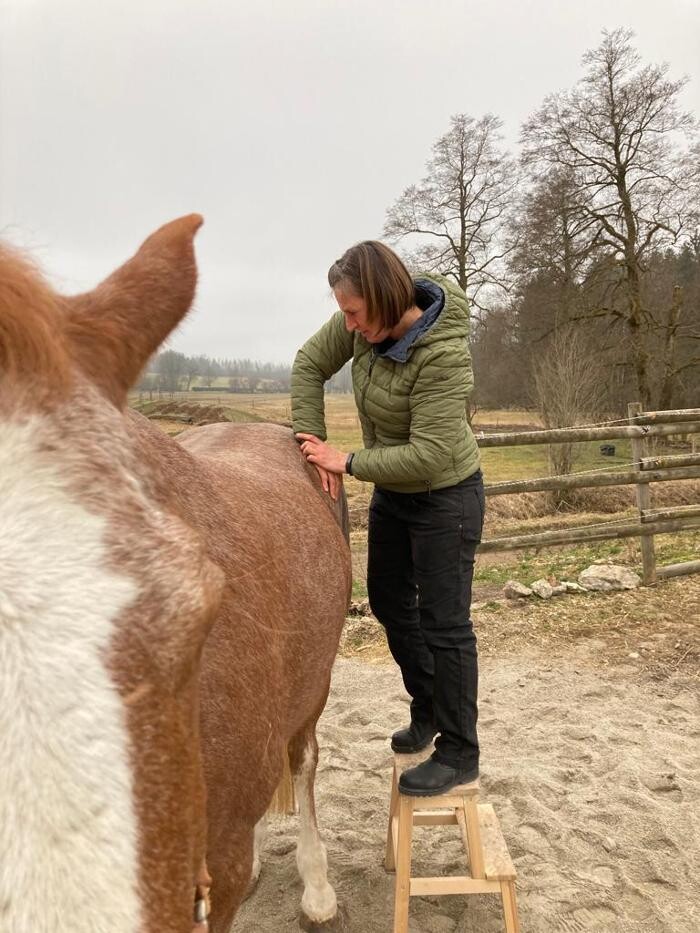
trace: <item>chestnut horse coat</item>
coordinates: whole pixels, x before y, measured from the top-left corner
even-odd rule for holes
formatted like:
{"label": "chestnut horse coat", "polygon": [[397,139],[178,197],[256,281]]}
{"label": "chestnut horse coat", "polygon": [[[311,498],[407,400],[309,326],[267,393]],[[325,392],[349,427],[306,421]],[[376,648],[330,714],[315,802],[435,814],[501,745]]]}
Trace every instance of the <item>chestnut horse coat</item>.
{"label": "chestnut horse coat", "polygon": [[346,539],[347,513],[344,495],[335,505],[321,489],[315,469],[306,464],[289,429],[274,424],[218,424],[186,431],[175,442],[137,415],[131,415],[133,425],[149,461],[158,463],[161,476],[157,494],[166,509],[177,512],[205,538],[208,558],[223,570],[226,578],[221,608],[205,644],[200,678],[201,742],[207,797],[207,863],[212,880],[213,926],[218,929],[217,917],[231,918],[247,889],[252,858],[252,825],[262,817],[280,779],[288,741],[309,725],[312,729],[326,702],[331,668],[350,597],[351,571]]}

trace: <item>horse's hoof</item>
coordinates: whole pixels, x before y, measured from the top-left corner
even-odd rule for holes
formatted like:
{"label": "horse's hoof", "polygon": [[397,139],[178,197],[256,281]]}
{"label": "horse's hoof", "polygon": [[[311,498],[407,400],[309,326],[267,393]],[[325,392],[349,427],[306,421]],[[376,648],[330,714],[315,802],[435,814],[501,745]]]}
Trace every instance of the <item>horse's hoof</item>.
{"label": "horse's hoof", "polygon": [[323,922],[315,921],[310,918],[301,910],[299,917],[299,927],[307,933],[346,933],[349,929],[347,913],[343,907],[339,906],[336,915],[328,920]]}

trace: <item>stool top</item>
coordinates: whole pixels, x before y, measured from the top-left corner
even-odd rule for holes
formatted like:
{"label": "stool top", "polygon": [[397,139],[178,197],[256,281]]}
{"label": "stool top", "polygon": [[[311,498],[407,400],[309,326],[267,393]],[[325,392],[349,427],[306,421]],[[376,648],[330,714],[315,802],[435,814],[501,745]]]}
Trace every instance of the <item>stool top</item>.
{"label": "stool top", "polygon": [[412,754],[394,753],[394,759],[397,769],[401,773],[407,769],[415,767],[430,758],[435,750],[432,741],[427,747],[418,752]]}

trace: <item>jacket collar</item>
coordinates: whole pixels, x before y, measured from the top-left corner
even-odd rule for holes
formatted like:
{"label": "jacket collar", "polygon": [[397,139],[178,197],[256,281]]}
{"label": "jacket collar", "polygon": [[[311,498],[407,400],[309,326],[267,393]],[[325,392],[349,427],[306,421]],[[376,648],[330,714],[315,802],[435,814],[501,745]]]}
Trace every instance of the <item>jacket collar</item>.
{"label": "jacket collar", "polygon": [[407,361],[409,355],[414,345],[435,323],[444,307],[445,301],[445,294],[442,288],[435,283],[426,279],[418,278],[415,282],[417,297],[417,304],[423,309],[423,314],[409,329],[402,337],[383,350],[379,344],[376,349],[377,355],[403,363]]}

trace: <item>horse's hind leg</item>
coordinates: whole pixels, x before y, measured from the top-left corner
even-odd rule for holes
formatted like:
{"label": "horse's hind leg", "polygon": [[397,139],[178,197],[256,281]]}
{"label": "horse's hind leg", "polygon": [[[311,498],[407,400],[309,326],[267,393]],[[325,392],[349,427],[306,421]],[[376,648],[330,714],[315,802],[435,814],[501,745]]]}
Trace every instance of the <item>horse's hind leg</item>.
{"label": "horse's hind leg", "polygon": [[300,925],[307,931],[338,929],[337,918],[337,903],[334,888],[328,883],[326,849],[318,831],[315,808],[314,783],[318,757],[318,745],[316,740],[314,720],[300,731],[289,743],[289,758],[299,810],[299,834],[296,857],[299,873],[304,885],[301,907]]}
{"label": "horse's hind leg", "polygon": [[248,897],[257,885],[261,870],[261,857],[263,848],[267,833],[267,813],[255,824],[254,837],[253,862],[250,883],[247,895]]}

